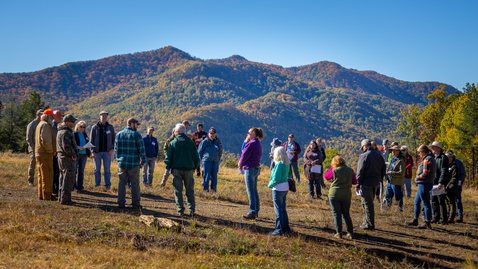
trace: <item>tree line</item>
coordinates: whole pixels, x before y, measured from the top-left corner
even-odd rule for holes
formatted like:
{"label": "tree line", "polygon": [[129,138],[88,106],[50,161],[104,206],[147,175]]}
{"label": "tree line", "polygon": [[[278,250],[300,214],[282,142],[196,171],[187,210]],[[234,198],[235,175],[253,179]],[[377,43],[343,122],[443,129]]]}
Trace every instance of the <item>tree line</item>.
{"label": "tree line", "polygon": [[0,151],[27,152],[28,148],[26,140],[26,127],[36,116],[36,112],[40,109],[46,109],[48,108],[42,100],[39,94],[34,91],[29,94],[28,98],[21,103],[14,98],[10,98],[4,105],[0,99]]}
{"label": "tree line", "polygon": [[416,149],[422,144],[429,145],[436,140],[441,142],[445,149],[449,149],[453,150],[458,159],[462,160],[469,171],[468,178],[472,179],[474,185],[477,186],[476,174],[477,176],[478,144],[478,90],[476,85],[467,83],[462,92],[458,91],[451,95],[447,96],[443,86],[427,96],[431,103],[424,107],[413,104],[401,110],[401,118],[396,133],[403,137],[403,142],[409,145],[410,152],[416,152]]}

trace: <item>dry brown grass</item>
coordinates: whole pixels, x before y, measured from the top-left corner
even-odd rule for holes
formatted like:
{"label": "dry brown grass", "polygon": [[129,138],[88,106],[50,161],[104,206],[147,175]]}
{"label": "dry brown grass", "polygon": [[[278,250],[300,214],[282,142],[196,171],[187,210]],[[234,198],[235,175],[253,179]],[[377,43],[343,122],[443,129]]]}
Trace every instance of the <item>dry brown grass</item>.
{"label": "dry brown grass", "polygon": [[[28,158],[22,154],[0,153],[0,247],[0,268],[52,267],[57,268],[221,268],[263,268],[267,267],[288,268],[401,268],[430,267],[474,268],[478,261],[478,191],[466,188],[464,195],[467,224],[438,226],[432,231],[423,231],[404,226],[404,222],[409,219],[413,210],[413,199],[405,199],[405,213],[398,213],[395,209],[383,211],[376,207],[376,225],[380,230],[372,232],[356,231],[357,240],[351,241],[333,239],[334,227],[329,205],[323,202],[309,200],[306,179],[298,187],[298,192],[288,194],[288,210],[292,228],[295,232],[293,236],[278,238],[266,235],[273,228],[273,216],[271,191],[267,186],[271,172],[265,169],[261,172],[258,187],[261,200],[261,218],[255,222],[243,221],[240,213],[246,213],[248,201],[243,178],[235,169],[220,167],[217,194],[203,193],[198,183],[195,190],[200,217],[196,220],[185,220],[183,231],[179,233],[147,227],[138,222],[138,212],[116,210],[112,207],[98,204],[81,203],[77,206],[69,207],[61,206],[57,203],[11,197],[19,193],[35,197],[35,191],[26,185]],[[142,190],[143,202],[148,207],[143,213],[172,217],[175,210],[171,185],[159,189],[159,181],[164,171],[164,164],[157,163],[153,188]],[[93,163],[89,160],[86,169],[85,188],[93,193],[85,197],[92,197],[98,192],[94,190]],[[351,210],[354,227],[358,227],[361,223],[362,211],[358,197],[354,196]],[[107,193],[113,202],[118,181],[116,164],[112,164],[112,191]],[[224,209],[216,205],[229,205],[231,209]]]}

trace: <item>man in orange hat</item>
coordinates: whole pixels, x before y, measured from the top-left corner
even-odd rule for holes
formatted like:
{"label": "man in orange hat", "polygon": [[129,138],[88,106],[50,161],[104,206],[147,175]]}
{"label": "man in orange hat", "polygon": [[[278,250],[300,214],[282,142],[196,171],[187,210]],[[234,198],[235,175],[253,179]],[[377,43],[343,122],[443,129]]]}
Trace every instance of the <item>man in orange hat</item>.
{"label": "man in orange hat", "polygon": [[38,196],[40,200],[48,200],[57,201],[56,197],[52,195],[53,173],[53,157],[56,153],[56,137],[52,128],[53,122],[53,109],[48,109],[43,112],[41,120],[35,131],[35,155],[38,174]]}

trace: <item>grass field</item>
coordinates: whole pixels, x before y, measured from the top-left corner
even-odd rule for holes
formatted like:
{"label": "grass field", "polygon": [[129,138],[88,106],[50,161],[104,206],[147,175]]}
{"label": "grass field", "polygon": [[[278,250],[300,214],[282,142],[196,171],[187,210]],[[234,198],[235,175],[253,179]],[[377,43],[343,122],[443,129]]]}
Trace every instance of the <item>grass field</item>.
{"label": "grass field", "polygon": [[[166,187],[160,188],[159,182],[164,170],[164,164],[157,163],[154,175],[153,188],[141,189],[143,210],[117,209],[117,165],[112,164],[112,191],[94,189],[93,163],[90,159],[87,164],[85,182],[87,194],[73,194],[74,206],[61,206],[56,202],[38,201],[36,189],[26,185],[28,156],[24,154],[0,153],[0,268],[201,268],[430,268],[476,268],[478,264],[478,191],[470,188],[464,190],[465,223],[446,225],[434,225],[432,230],[419,230],[404,224],[413,215],[413,199],[404,199],[404,212],[398,212],[396,208],[382,211],[376,203],[376,231],[361,231],[362,209],[359,198],[354,195],[351,210],[356,236],[355,240],[334,239],[335,230],[331,211],[327,201],[309,200],[307,181],[303,176],[297,193],[289,193],[287,197],[287,208],[293,234],[288,237],[272,237],[268,235],[274,225],[274,212],[272,206],[271,190],[266,186],[271,172],[263,168],[258,185],[261,202],[260,218],[254,221],[243,220],[242,215],[247,213],[248,201],[243,178],[236,169],[220,167],[217,194],[202,192],[198,177],[195,184],[197,219],[177,217],[171,178]],[[140,214],[153,215],[172,219],[184,226],[181,232],[149,227],[139,222]],[[322,193],[327,196],[327,189]]]}

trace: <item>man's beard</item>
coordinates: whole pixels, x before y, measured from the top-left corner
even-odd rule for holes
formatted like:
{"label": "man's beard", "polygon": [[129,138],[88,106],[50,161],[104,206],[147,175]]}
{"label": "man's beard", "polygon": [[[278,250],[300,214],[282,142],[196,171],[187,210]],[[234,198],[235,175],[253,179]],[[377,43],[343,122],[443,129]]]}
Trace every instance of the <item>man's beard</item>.
{"label": "man's beard", "polygon": [[51,125],[53,125],[53,119],[49,118],[48,120],[47,118],[47,122]]}

